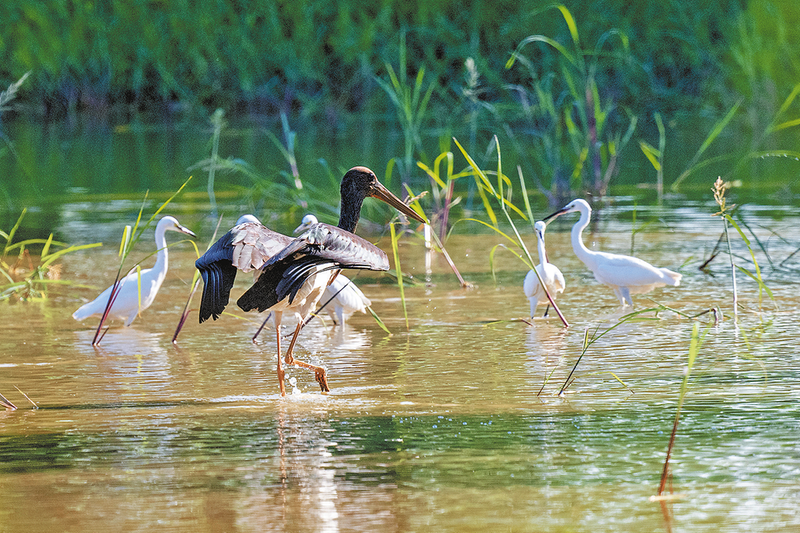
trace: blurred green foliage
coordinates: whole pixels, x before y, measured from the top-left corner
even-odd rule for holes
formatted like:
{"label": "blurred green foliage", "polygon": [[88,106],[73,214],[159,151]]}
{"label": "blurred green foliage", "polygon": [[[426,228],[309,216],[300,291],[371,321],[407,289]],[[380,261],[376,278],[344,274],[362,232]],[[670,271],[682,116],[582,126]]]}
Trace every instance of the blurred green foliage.
{"label": "blurred green foliage", "polygon": [[[793,90],[800,79],[800,3],[795,0],[712,0],[708,2],[601,0],[563,1],[574,27],[549,2],[510,0],[450,2],[442,1],[379,0],[372,2],[305,0],[211,0],[203,2],[152,0],[17,0],[0,3],[0,87],[31,73],[16,103],[54,117],[84,109],[122,108],[126,111],[189,109],[204,119],[219,107],[230,113],[282,114],[334,129],[353,125],[352,116],[381,116],[405,134],[404,174],[412,169],[409,153],[430,166],[418,134],[425,131],[424,141],[438,138],[439,149],[427,153],[447,152],[452,135],[462,138],[471,153],[476,153],[497,134],[508,139],[526,172],[548,190],[589,188],[601,193],[622,166],[621,152],[630,139],[640,146],[656,145],[666,126],[666,151],[658,156],[668,181],[684,167],[689,155],[696,152],[711,127],[742,101],[740,115],[728,126],[748,131],[752,140],[746,151],[768,155],[796,139],[795,127],[777,131],[772,126],[779,114],[785,122],[798,115]],[[424,88],[425,101],[416,110],[397,105],[391,98]],[[646,155],[629,146],[625,152],[625,166],[649,171]],[[673,132],[688,118],[695,132],[698,118],[708,120],[707,129],[677,139]],[[724,133],[706,155],[719,158],[727,150]],[[551,41],[518,46],[531,36],[543,36]],[[505,68],[516,49],[518,66]]]}
{"label": "blurred green foliage", "polygon": [[[501,99],[504,84],[522,81],[517,73],[504,71],[503,65],[521,40],[533,33],[548,35],[563,42],[568,30],[556,15],[542,10],[544,2],[510,0],[465,2],[388,0],[373,2],[214,0],[204,2],[140,0],[18,0],[0,3],[0,82],[10,83],[28,71],[33,71],[28,99],[59,107],[121,103],[177,102],[227,108],[233,103],[282,107],[301,106],[311,112],[360,110],[374,97],[383,98],[371,76],[384,73],[386,64],[396,60],[401,33],[406,34],[409,72],[418,72],[422,66],[439,81],[439,101],[460,98],[465,59],[473,57],[490,90],[483,94],[483,99]],[[692,99],[706,99],[727,82],[730,90],[750,78],[768,77],[782,84],[792,84],[797,75],[797,38],[800,9],[794,0],[748,3],[741,0],[714,0],[703,3],[663,1],[582,0],[564,3],[577,19],[585,43],[593,43],[612,27],[627,35],[635,64],[601,73],[600,85],[615,87],[620,94],[637,94],[637,100],[619,103],[662,112],[700,105]],[[558,56],[553,50],[541,49],[534,58],[543,70],[558,68]],[[743,77],[740,68],[753,70]]]}

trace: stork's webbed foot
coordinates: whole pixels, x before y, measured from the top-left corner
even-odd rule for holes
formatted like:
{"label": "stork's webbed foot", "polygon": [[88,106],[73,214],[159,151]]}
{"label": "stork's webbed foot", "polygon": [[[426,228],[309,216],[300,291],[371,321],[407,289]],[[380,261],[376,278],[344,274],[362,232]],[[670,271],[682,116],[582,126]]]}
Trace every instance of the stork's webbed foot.
{"label": "stork's webbed foot", "polygon": [[326,372],[324,369],[320,369],[317,371],[315,371],[315,380],[319,383],[322,392],[326,393],[330,392],[330,390],[327,381]]}
{"label": "stork's webbed foot", "polygon": [[315,374],[315,379],[320,385],[322,392],[330,392],[326,375],[326,370],[322,367],[314,365],[295,359],[291,354],[287,353],[285,359],[285,363],[312,370]]}

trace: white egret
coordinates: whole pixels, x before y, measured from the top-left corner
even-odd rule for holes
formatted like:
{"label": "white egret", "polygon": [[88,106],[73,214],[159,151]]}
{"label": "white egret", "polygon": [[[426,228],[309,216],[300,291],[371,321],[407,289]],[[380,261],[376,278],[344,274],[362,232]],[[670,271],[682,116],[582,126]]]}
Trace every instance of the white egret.
{"label": "white egret", "polygon": [[[140,312],[148,308],[153,302],[166,276],[168,268],[168,253],[165,235],[166,231],[176,231],[195,237],[194,233],[182,225],[172,216],[164,216],[158,223],[155,230],[155,241],[157,249],[156,263],[151,269],[143,269],[138,275],[135,269],[128,273],[119,283],[119,289],[107,318],[124,320],[124,326],[130,326]],[[113,285],[104,291],[94,300],[85,304],[73,313],[72,317],[80,321],[95,315],[102,316],[106,308]],[[138,280],[140,276],[141,282],[141,306]]]}
{"label": "white egret", "polygon": [[[536,221],[534,228],[537,238],[537,245],[540,262],[535,268],[545,285],[551,297],[555,300],[556,296],[564,291],[565,287],[565,280],[560,270],[554,265],[548,262],[545,246],[545,240],[544,236],[546,227],[546,223],[542,221]],[[524,292],[530,303],[530,315],[533,319],[538,302],[546,302],[549,304],[545,290],[543,289],[535,272],[531,269],[525,277],[523,288]]]}
{"label": "white egret", "polygon": [[682,275],[665,268],[657,268],[642,260],[634,257],[618,254],[591,251],[584,244],[582,240],[582,232],[589,223],[591,216],[591,207],[584,199],[575,199],[560,210],[548,216],[544,220],[559,216],[566,213],[579,212],[581,217],[574,225],[571,232],[571,240],[574,252],[579,259],[592,271],[597,281],[611,287],[623,307],[627,305],[634,306],[630,294],[642,294],[664,285],[679,286]]}
{"label": "white egret", "polygon": [[[334,323],[344,325],[349,318],[356,312],[366,313],[366,308],[370,306],[371,302],[355,284],[341,272],[326,288],[320,301],[327,304],[325,308]],[[304,231],[319,221],[313,214],[306,214],[302,220],[302,224],[294,230],[294,234]]]}

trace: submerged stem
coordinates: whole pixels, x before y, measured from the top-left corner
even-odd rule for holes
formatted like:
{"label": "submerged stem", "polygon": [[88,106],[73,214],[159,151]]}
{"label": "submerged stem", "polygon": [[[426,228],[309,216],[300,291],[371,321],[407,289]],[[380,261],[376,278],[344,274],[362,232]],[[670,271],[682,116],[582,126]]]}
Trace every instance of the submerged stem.
{"label": "submerged stem", "polygon": [[688,356],[687,365],[681,387],[675,419],[674,421],[660,483],[658,495],[662,495],[665,489],[669,471],[669,462],[676,437],[681,412],[688,386],[688,381],[695,361],[704,337],[700,335],[699,328],[699,324],[695,323],[693,327]]}
{"label": "submerged stem", "polygon": [[725,236],[727,244],[730,261],[732,278],[733,301],[734,319],[735,323],[738,319],[738,299],[736,277],[736,268],[732,252],[730,240],[728,232],[728,227],[726,218],[722,217]]}

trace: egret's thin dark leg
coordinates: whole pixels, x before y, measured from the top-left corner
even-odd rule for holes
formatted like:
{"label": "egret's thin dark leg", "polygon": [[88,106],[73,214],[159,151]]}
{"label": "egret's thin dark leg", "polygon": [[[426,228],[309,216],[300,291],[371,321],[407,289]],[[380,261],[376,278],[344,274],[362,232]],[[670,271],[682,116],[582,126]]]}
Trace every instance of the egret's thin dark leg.
{"label": "egret's thin dark leg", "polygon": [[550,306],[549,303],[548,303],[545,311],[543,317],[547,317],[548,315],[549,310]]}
{"label": "egret's thin dark leg", "polygon": [[264,328],[272,315],[272,313],[269,313],[267,317],[263,322],[262,324],[252,338],[252,342],[255,343],[258,336]]}
{"label": "egret's thin dark leg", "polygon": [[301,320],[298,325],[292,338],[288,349],[286,353],[285,360],[286,364],[291,364],[314,371],[316,380],[320,385],[322,392],[329,392],[330,390],[327,381],[325,369],[293,358],[293,350],[298,336],[303,326],[303,321]]}

